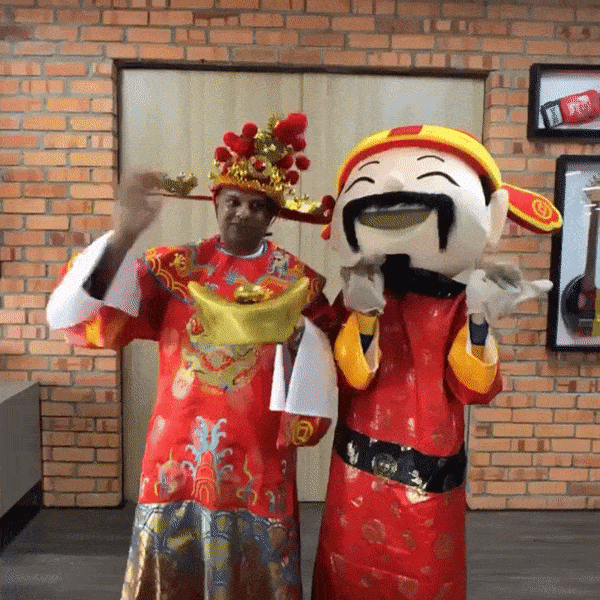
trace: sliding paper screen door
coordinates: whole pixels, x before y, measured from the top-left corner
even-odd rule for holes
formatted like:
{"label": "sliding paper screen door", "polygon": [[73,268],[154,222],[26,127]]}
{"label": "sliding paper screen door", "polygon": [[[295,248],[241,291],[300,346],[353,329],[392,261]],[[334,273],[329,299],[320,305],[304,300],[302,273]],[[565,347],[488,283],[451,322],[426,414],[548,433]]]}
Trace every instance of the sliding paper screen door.
{"label": "sliding paper screen door", "polygon": [[[182,172],[196,174],[200,183],[193,193],[207,193],[214,150],[227,130],[239,131],[248,119],[263,127],[271,115],[300,111],[308,114],[307,153],[312,166],[302,177],[302,192],[319,201],[324,194],[334,194],[337,171],[345,156],[358,141],[374,132],[399,126],[420,123],[446,125],[468,130],[480,138],[482,129],[484,88],[482,81],[470,79],[312,73],[278,73],[126,69],[122,71],[120,148],[122,172],[139,168],[151,168],[174,176]],[[125,498],[136,500],[147,426],[156,393],[157,353],[153,342],[134,342],[123,353],[123,371]],[[159,221],[139,239],[136,248],[141,253],[146,247],[193,242],[213,235],[218,230],[211,203],[170,199]],[[273,228],[273,239],[328,278],[326,292],[331,301],[340,289],[339,268],[335,255],[321,238],[321,227],[279,221]],[[299,500],[304,501],[324,500],[333,432],[333,428],[315,449],[300,449],[298,471]]]}

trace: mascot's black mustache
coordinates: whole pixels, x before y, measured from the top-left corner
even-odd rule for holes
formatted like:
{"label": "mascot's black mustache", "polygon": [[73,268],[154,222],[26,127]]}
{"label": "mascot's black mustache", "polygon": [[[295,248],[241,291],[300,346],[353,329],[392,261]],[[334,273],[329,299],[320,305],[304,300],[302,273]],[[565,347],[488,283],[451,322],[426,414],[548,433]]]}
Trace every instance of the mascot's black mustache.
{"label": "mascot's black mustache", "polygon": [[455,220],[455,211],[453,199],[447,194],[395,191],[358,198],[351,201],[344,207],[342,215],[344,231],[350,247],[355,251],[360,250],[356,234],[355,224],[357,219],[363,211],[370,207],[391,207],[398,204],[419,205],[438,211],[438,226],[439,248],[443,252],[447,247],[449,234]]}

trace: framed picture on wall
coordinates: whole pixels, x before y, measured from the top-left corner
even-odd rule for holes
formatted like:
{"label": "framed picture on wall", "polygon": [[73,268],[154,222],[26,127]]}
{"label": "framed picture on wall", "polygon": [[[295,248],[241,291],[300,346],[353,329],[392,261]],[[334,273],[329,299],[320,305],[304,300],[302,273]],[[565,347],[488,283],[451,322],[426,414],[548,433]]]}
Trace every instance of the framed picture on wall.
{"label": "framed picture on wall", "polygon": [[600,139],[600,65],[533,64],[530,68],[530,78],[528,116],[528,138],[534,139],[589,140],[594,137]]}
{"label": "framed picture on wall", "polygon": [[548,324],[548,345],[555,350],[600,350],[600,285],[598,249],[600,204],[600,155],[561,155],[557,161],[555,191],[555,205],[563,216],[563,226],[561,231],[552,238],[551,277],[553,284],[549,297]]}

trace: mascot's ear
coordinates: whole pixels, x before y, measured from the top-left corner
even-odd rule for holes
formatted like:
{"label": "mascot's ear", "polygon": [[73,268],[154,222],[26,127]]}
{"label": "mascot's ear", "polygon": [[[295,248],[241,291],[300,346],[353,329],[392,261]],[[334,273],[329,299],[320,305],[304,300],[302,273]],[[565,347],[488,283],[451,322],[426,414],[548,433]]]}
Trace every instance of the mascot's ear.
{"label": "mascot's ear", "polygon": [[492,193],[489,205],[490,215],[490,233],[488,241],[492,247],[496,246],[500,240],[507,215],[509,202],[509,192],[505,189],[501,188]]}

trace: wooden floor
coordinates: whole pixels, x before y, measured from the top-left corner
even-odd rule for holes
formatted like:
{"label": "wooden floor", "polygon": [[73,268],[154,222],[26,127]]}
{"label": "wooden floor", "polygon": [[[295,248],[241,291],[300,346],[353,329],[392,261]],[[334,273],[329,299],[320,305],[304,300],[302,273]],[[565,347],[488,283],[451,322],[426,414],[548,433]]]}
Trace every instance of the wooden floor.
{"label": "wooden floor", "polygon": [[[600,512],[516,511],[512,512],[469,512],[467,520],[468,532],[469,600],[600,600]],[[0,557],[0,599],[5,600],[119,600],[133,517],[134,505],[129,505],[122,509],[43,509],[3,551]],[[309,598],[312,563],[316,548],[322,506],[318,504],[302,504],[303,573],[305,581],[305,596]]]}

